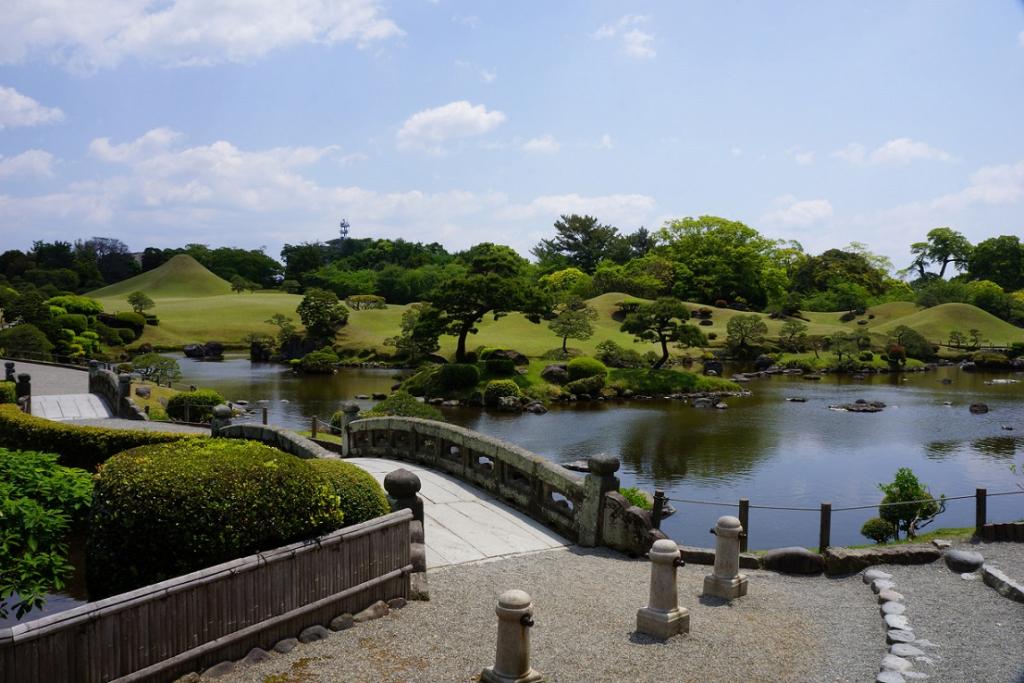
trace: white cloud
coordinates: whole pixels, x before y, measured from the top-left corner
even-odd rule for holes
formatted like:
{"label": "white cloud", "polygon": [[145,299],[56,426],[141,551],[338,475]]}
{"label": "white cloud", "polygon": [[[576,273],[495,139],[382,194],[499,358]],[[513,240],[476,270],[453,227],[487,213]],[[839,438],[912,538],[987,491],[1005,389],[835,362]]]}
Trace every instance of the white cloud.
{"label": "white cloud", "polygon": [[831,217],[833,213],[833,207],[827,199],[798,200],[794,195],[785,195],[774,200],[776,209],[765,214],[761,218],[763,223],[777,227],[790,227],[799,228],[811,226]]}
{"label": "white cloud", "polygon": [[595,146],[599,149],[611,149],[614,147],[614,143],[613,139],[610,134],[604,133],[599,140]]}
{"label": "white cloud", "polygon": [[0,178],[19,176],[49,177],[53,175],[52,169],[54,158],[52,154],[42,150],[32,149],[12,157],[5,157],[0,154]]}
{"label": "white cloud", "polygon": [[923,142],[904,137],[889,140],[870,152],[864,145],[855,142],[833,152],[831,156],[853,164],[864,164],[881,165],[885,164],[904,165],[919,160],[950,161],[953,157],[948,153]]}
{"label": "white cloud", "polygon": [[32,98],[25,95],[10,87],[0,86],[0,131],[6,127],[33,126],[58,122],[64,120],[64,113],[58,108],[52,108],[44,106]]}
{"label": "white cloud", "polygon": [[625,15],[615,22],[603,25],[592,34],[592,38],[599,40],[619,38],[624,55],[639,59],[648,59],[656,56],[656,52],[653,47],[654,35],[641,30],[636,26],[644,24],[649,20],[649,16],[639,15]]}
{"label": "white cloud", "polygon": [[800,147],[793,147],[786,152],[794,161],[797,165],[804,166],[813,165],[816,155],[814,151],[805,150]]}
{"label": "white cloud", "polygon": [[734,146],[730,151],[731,156],[735,158],[742,156],[743,152],[742,148]]}
{"label": "white cloud", "polygon": [[244,3],[231,0],[133,0],[113,3],[102,0],[7,0],[0,16],[0,34],[6,38],[0,46],[0,63],[15,63],[37,55],[83,73],[112,67],[129,57],[175,66],[202,65],[223,62],[248,62],[277,49],[303,43],[333,44],[353,41],[360,48],[404,33],[398,26],[382,14],[375,0],[250,0]]}
{"label": "white cloud", "polygon": [[420,191],[384,192],[357,186],[334,185],[313,180],[306,170],[319,161],[335,160],[341,153],[334,147],[289,147],[247,151],[226,140],[188,146],[181,135],[167,129],[157,129],[128,142],[116,142],[100,137],[89,148],[108,163],[115,174],[84,182],[74,182],[51,194],[21,197],[0,194],[0,226],[17,220],[34,239],[67,239],[67,220],[73,216],[76,223],[131,242],[144,230],[159,247],[194,242],[244,245],[259,233],[261,242],[277,247],[285,242],[333,238],[338,216],[347,216],[353,222],[353,234],[432,241],[441,233],[450,249],[463,248],[501,234],[501,240],[526,254],[561,212],[588,212],[620,224],[650,224],[656,201],[645,195],[617,195],[585,196],[573,193],[514,200],[502,192]]}
{"label": "white cloud", "polygon": [[560,148],[560,144],[552,135],[544,135],[539,137],[528,140],[522,145],[522,149],[527,152],[545,154],[552,154],[557,152]]}
{"label": "white cloud", "polygon": [[405,149],[421,149],[435,153],[442,153],[444,149],[443,145],[446,141],[482,135],[502,124],[507,118],[503,112],[495,110],[488,111],[484,105],[473,105],[467,101],[463,100],[415,113],[405,121],[396,136],[398,147]]}
{"label": "white cloud", "polygon": [[460,60],[456,60],[455,65],[460,68],[469,70],[475,73],[483,83],[490,84],[496,81],[497,77],[497,68],[492,68],[488,69],[477,65],[473,63]]}

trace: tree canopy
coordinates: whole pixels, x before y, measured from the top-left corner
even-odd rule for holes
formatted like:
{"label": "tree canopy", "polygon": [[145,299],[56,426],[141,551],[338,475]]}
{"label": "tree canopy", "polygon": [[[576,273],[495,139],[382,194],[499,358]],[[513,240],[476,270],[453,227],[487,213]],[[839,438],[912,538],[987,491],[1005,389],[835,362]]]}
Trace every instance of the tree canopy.
{"label": "tree canopy", "polygon": [[669,358],[668,343],[681,343],[685,346],[702,345],[703,335],[695,326],[685,323],[690,317],[688,309],[681,301],[673,297],[661,297],[653,302],[639,305],[636,310],[626,316],[621,326],[621,331],[633,334],[636,342],[653,342],[661,344],[662,357],[653,364],[652,369],[660,369]]}

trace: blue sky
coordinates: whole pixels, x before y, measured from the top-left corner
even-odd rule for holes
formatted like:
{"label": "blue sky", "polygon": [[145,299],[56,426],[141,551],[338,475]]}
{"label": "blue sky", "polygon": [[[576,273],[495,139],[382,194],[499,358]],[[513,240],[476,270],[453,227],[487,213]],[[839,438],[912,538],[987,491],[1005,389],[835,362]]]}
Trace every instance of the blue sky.
{"label": "blue sky", "polygon": [[494,2],[334,0],[135,0],[120,2],[5,0],[0,28],[0,248],[28,248],[33,240],[118,236],[135,249],[198,242],[266,249],[276,257],[282,244],[335,237],[339,219],[348,218],[354,236],[405,237],[460,248],[485,240],[510,244],[525,255],[562,213],[587,212],[626,231],[659,227],[666,219],[709,213],[743,221],[773,238],[799,240],[810,253],[859,241],[905,266],[909,245],[935,226],[950,225],[975,241],[999,234],[1024,234],[1024,7],[1016,1],[841,2]]}

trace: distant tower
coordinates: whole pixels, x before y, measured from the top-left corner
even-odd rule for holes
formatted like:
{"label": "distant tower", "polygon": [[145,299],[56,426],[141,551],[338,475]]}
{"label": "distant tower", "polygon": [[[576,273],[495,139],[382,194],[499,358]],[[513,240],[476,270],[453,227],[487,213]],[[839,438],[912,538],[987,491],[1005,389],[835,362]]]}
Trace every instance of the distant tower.
{"label": "distant tower", "polygon": [[350,224],[347,220],[343,218],[340,222],[339,226],[340,238],[343,242],[347,237],[349,233]]}

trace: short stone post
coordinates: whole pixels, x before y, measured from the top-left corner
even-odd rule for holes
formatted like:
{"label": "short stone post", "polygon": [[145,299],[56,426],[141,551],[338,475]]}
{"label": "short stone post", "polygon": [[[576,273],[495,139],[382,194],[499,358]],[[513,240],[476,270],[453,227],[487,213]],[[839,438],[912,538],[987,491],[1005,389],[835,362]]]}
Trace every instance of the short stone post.
{"label": "short stone post", "polygon": [[531,596],[520,590],[510,590],[503,593],[499,598],[496,608],[498,619],[498,630],[495,663],[493,667],[487,667],[482,671],[480,679],[483,683],[538,683],[544,680],[543,676],[530,666],[530,657],[529,630],[534,626]]}
{"label": "short stone post", "polygon": [[25,413],[31,414],[31,376],[26,373],[19,373],[16,377],[16,384],[15,389],[17,402]]}
{"label": "short stone post", "polygon": [[127,402],[131,397],[131,375],[126,373],[122,373],[118,375],[118,385],[117,406],[115,406],[115,417],[126,417],[126,412],[125,407]]}
{"label": "short stone post", "polygon": [[232,424],[232,408],[226,404],[219,404],[212,409],[212,416],[210,422],[211,436],[217,436],[221,428],[228,426]]}
{"label": "short stone post", "polygon": [[740,536],[743,530],[738,518],[730,516],[724,516],[719,519],[713,532],[716,536],[715,564],[713,574],[705,576],[703,590],[704,594],[731,600],[747,594],[748,580],[746,576],[739,573]]}
{"label": "short stone post", "polygon": [[638,610],[636,631],[660,639],[665,640],[675,635],[689,632],[689,610],[678,606],[677,579],[677,568],[684,565],[677,543],[669,539],[660,539],[655,541],[649,553],[651,564],[651,579],[648,605]]}
{"label": "short stone post", "polygon": [[268,408],[265,406],[261,407],[262,419],[262,424],[267,426],[268,422]]}
{"label": "short stone post", "polygon": [[340,434],[344,435],[349,424],[357,419],[360,411],[360,406],[355,402],[346,402],[341,405],[342,419],[339,429]]}
{"label": "short stone post", "polygon": [[593,547],[602,543],[602,528],[604,509],[604,494],[613,491],[617,492],[619,488],[619,479],[615,474],[620,467],[619,458],[605,454],[599,454],[588,458],[588,473],[584,481],[584,499],[579,508],[576,519],[579,529],[579,545],[586,547]]}
{"label": "short stone post", "polygon": [[5,367],[5,381],[12,382],[16,381],[15,374],[15,363],[12,361],[7,361],[4,363]]}
{"label": "short stone post", "polygon": [[423,500],[417,495],[422,486],[419,477],[410,471],[402,468],[391,471],[385,476],[384,485],[392,512],[407,508],[413,513],[413,521],[410,525],[410,560],[413,566],[413,572],[410,576],[410,598],[416,600],[429,600],[429,587],[427,581]]}

